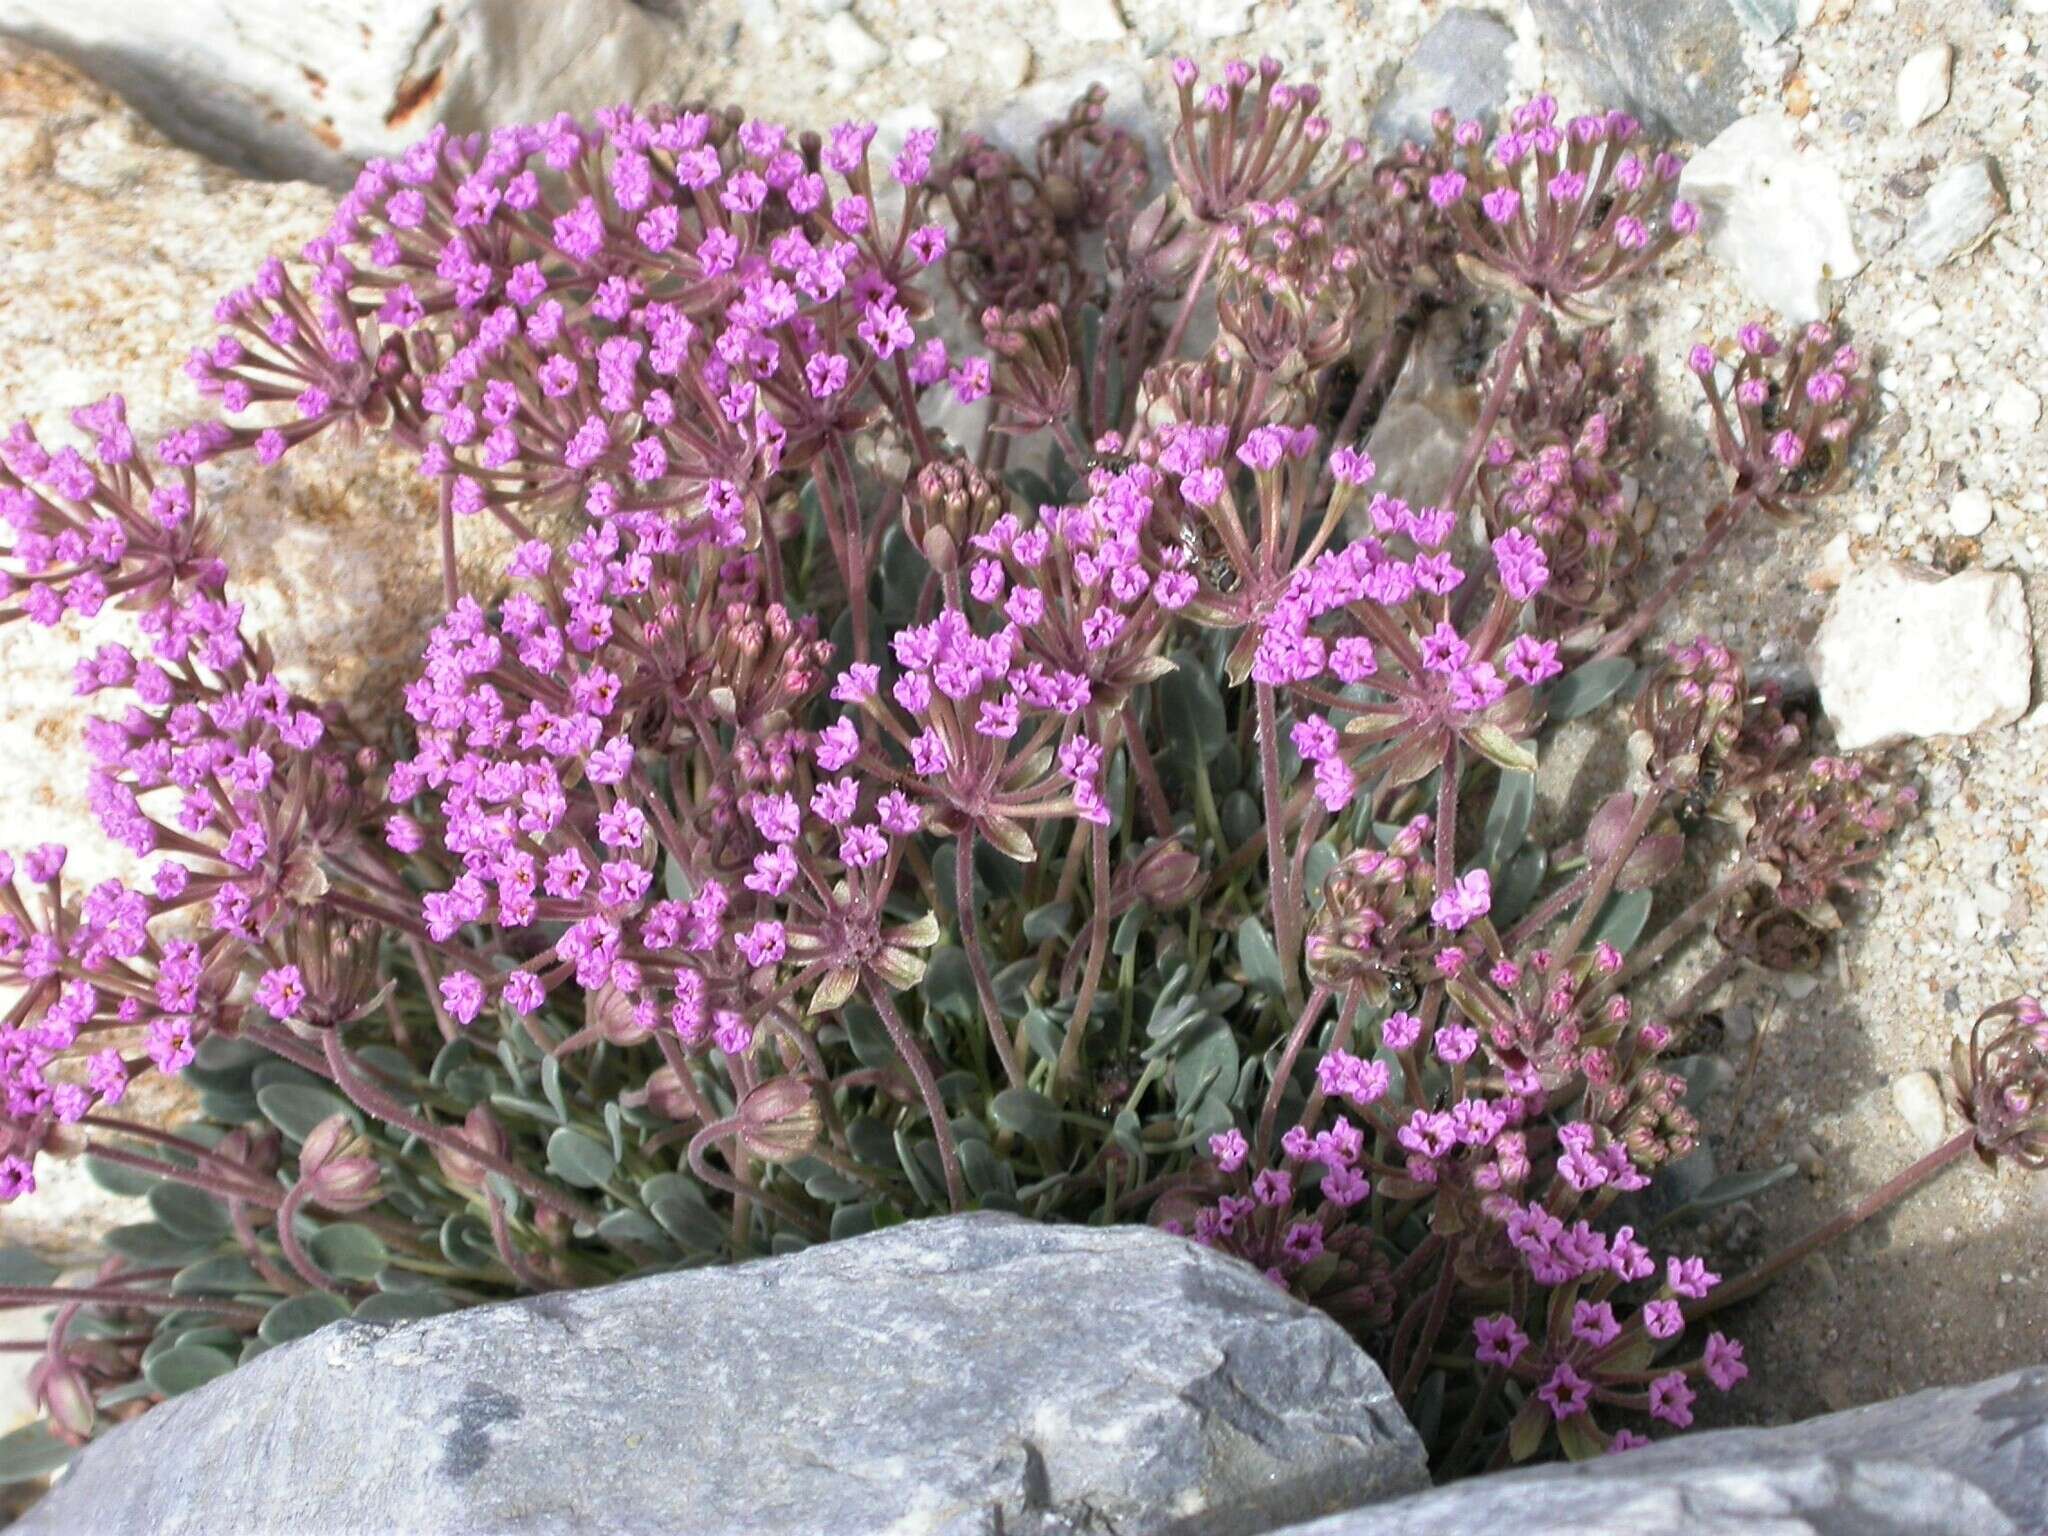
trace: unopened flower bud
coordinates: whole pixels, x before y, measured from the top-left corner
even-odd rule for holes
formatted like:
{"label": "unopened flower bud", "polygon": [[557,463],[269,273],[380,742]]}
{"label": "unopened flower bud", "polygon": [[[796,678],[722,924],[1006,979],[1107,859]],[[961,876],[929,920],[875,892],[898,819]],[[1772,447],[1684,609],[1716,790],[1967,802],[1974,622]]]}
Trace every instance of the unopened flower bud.
{"label": "unopened flower bud", "polygon": [[63,1355],[45,1354],[30,1371],[29,1384],[33,1399],[41,1409],[54,1432],[69,1443],[80,1446],[89,1438],[96,1418],[95,1404],[83,1374]]}
{"label": "unopened flower bud", "polygon": [[748,1152],[768,1163],[786,1163],[809,1154],[819,1144],[824,1116],[809,1080],[792,1077],[780,1077],[761,1084],[747,1094],[738,1109],[740,1136]]}
{"label": "unopened flower bud", "polygon": [[345,1113],[336,1113],[315,1126],[302,1145],[299,1164],[300,1182],[307,1187],[307,1200],[329,1211],[343,1214],[367,1209],[382,1199],[379,1167],[368,1143]]}
{"label": "unopened flower bud", "polygon": [[[478,1104],[469,1111],[459,1135],[463,1143],[496,1157],[503,1157],[506,1146],[504,1134],[486,1107]],[[487,1169],[464,1152],[437,1145],[432,1151],[444,1177],[454,1187],[471,1190],[482,1189]]]}
{"label": "unopened flower bud", "polygon": [[1193,899],[1204,881],[1200,859],[1177,840],[1168,839],[1155,843],[1140,856],[1135,873],[1137,889],[1147,903],[1156,910],[1178,909]]}

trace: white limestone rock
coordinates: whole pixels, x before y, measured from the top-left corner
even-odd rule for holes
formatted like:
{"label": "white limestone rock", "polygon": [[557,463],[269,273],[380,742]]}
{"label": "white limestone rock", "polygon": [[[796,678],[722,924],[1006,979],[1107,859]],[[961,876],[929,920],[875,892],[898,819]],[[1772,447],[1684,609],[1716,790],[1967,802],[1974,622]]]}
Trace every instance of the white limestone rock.
{"label": "white limestone rock", "polygon": [[1809,660],[1841,749],[1854,750],[1940,736],[1966,735],[2017,721],[2026,711],[2031,697],[2032,640],[2024,588],[2016,573],[1972,569],[1948,577],[1894,561],[1858,571],[1840,586],[1809,649]]}
{"label": "white limestone rock", "polygon": [[1690,160],[1681,178],[1681,192],[1702,207],[1709,251],[1731,270],[1747,297],[1797,324],[1822,319],[1831,311],[1831,285],[1859,273],[1865,264],[1855,245],[1841,175],[1818,152],[1798,148],[1791,124],[1779,116],[1740,118]]}

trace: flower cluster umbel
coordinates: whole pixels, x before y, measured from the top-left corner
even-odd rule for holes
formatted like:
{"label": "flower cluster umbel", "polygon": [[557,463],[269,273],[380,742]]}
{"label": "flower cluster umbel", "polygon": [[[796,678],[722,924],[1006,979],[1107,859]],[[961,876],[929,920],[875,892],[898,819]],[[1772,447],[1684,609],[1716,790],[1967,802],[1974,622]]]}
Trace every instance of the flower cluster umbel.
{"label": "flower cluster umbel", "polygon": [[[1857,354],[1818,327],[1693,358],[1719,425],[1707,542],[1653,593],[1625,472],[1649,439],[1645,364],[1558,316],[1654,271],[1695,217],[1672,193],[1678,162],[1620,113],[1564,120],[1547,99],[1375,160],[1270,60],[1203,77],[1182,59],[1164,179],[1091,91],[1025,161],[976,140],[948,160],[925,130],[883,154],[868,124],[804,134],[737,114],[655,106],[426,141],[366,168],[324,234],[223,301],[187,372],[218,414],[141,449],[117,396],[74,414],[84,447],[0,439],[0,621],[58,625],[125,607],[138,633],[79,658],[76,687],[109,707],[89,730],[88,803],[138,872],[79,889],[55,846],[0,861],[0,1196],[30,1194],[40,1158],[87,1154],[95,1176],[153,1202],[88,1287],[8,1286],[7,1304],[60,1307],[36,1381],[53,1426],[73,1441],[332,1317],[392,1318],[813,1242],[968,1206],[1070,1220],[1149,1219],[1241,1256],[1350,1325],[1417,1402],[1444,1469],[1630,1445],[1744,1375],[1741,1347],[1719,1331],[1686,1343],[1717,1284],[1706,1253],[1652,1253],[1643,1196],[1705,1137],[1680,1053],[1691,1017],[1747,963],[1792,964],[1824,942],[1911,792],[1815,746],[1805,719],[1704,639],[1634,662],[1640,639],[1748,516],[1801,514],[1840,480],[1870,392]],[[195,467],[239,453],[267,463],[342,429],[399,443],[437,490],[447,603],[398,702],[351,716],[280,683],[216,556]],[[1389,495],[1364,444],[1425,316],[1473,288],[1512,295],[1460,462],[1427,497]],[[1632,726],[1630,783],[1554,842],[1529,836],[1532,777],[1554,722],[1606,706]],[[2039,1163],[2039,1010],[2027,1003],[1962,1068],[1980,1151]],[[171,1130],[123,1114],[129,1084],[146,1072],[185,1077],[200,1113]],[[509,541],[493,586],[468,590],[455,560],[475,521]],[[1710,935],[1724,952],[1675,1002],[1659,975]],[[1689,864],[1707,894],[1669,911],[1664,885]],[[939,281],[975,324],[942,333]]]}

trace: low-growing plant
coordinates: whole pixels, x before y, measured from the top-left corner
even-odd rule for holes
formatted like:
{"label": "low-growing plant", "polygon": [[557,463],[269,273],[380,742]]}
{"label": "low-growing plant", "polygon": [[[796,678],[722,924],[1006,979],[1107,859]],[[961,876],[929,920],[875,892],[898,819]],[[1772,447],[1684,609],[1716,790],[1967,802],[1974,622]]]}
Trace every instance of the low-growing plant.
{"label": "low-growing plant", "polygon": [[[117,396],[73,413],[89,449],[44,446],[24,423],[0,443],[1,623],[132,612],[140,637],[80,656],[76,688],[114,707],[88,729],[90,806],[144,872],[80,889],[51,845],[0,866],[4,1195],[29,1194],[40,1158],[70,1157],[151,1208],[82,1280],[10,1253],[0,1304],[56,1309],[34,1376],[48,1426],[10,1443],[16,1471],[335,1318],[408,1319],[511,1296],[777,1252],[950,1210],[1161,1225],[1243,1258],[1350,1328],[1383,1365],[1447,1476],[1538,1454],[1624,1448],[1746,1374],[1739,1343],[1692,1326],[1804,1250],[1720,1288],[1700,1255],[1652,1253],[1675,1167],[1700,1168],[1687,1039],[1739,966],[1810,970],[1912,793],[1875,764],[1822,751],[1805,711],[1711,639],[1637,652],[1736,532],[1805,513],[1848,474],[1872,401],[1868,361],[1824,324],[1697,346],[1688,362],[1712,412],[1697,545],[1660,584],[1648,581],[1634,474],[1654,431],[1647,372],[1602,321],[1693,227],[1674,158],[1622,114],[1561,119],[1547,98],[1375,160],[1269,61],[1202,83],[1184,60],[1164,171],[1091,92],[1022,159],[972,138],[950,159],[920,130],[879,170],[870,126],[799,135],[739,114],[653,108],[426,141],[365,171],[324,235],[226,298],[187,372],[221,413],[141,451]],[[225,454],[271,461],[330,431],[394,440],[438,488],[447,605],[397,709],[365,719],[287,688],[232,597],[195,472]],[[1433,313],[1481,299],[1494,313],[1470,433],[1426,506],[1379,493],[1365,443]],[[2048,1156],[2048,1027],[2019,1000],[1957,1069],[1968,1130],[1879,1193],[1889,1200],[1971,1149],[2038,1167]],[[1540,757],[1565,722],[1621,721],[1626,785],[1534,836]],[[145,1072],[181,1077],[199,1112],[174,1131],[125,1117],[123,1094]],[[503,584],[466,590],[455,556],[490,528],[504,538]],[[1693,1212],[1758,1190],[1769,1172],[1685,1182]]]}

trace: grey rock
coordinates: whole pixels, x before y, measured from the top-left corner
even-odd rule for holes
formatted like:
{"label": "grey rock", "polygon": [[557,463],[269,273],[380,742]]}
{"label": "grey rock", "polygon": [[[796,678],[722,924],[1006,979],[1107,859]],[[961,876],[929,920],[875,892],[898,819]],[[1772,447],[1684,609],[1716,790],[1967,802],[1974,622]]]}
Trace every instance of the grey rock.
{"label": "grey rock", "polygon": [[1051,1228],[984,1214],[923,1222],[736,1268],[687,1271],[468,1311],[396,1327],[344,1322],[280,1349],[95,1441],[17,1531],[22,1536],[313,1533],[617,1533],[1046,1536],[1115,1531],[1121,1536],[1237,1536],[1428,1486],[1423,1450],[1378,1370],[1335,1325],[1236,1261],[1150,1229]]}
{"label": "grey rock", "polygon": [[1272,1536],[1467,1536],[1480,1531],[1524,1536],[2037,1536],[2048,1527],[2048,1369],[2037,1366],[1966,1387],[1936,1389],[1786,1427],[1697,1433],[1626,1454],[1493,1476],[1276,1532]]}
{"label": "grey rock", "polygon": [[1968,253],[1984,241],[2008,208],[2005,192],[1995,160],[1981,155],[1949,167],[1932,183],[1906,225],[1904,251],[1914,267],[1926,272]]}
{"label": "grey rock", "polygon": [[1371,133],[1378,142],[1389,145],[1409,139],[1427,141],[1431,136],[1431,116],[1439,108],[1448,107],[1457,119],[1477,118],[1490,123],[1509,91],[1508,52],[1514,41],[1513,31],[1496,16],[1481,10],[1459,8],[1446,11],[1431,27],[1402,66],[1372,114]]}
{"label": "grey rock", "polygon": [[68,58],[124,97],[169,137],[238,170],[345,185],[363,157],[397,152],[440,122],[462,132],[680,92],[692,59],[677,21],[618,0],[174,0],[0,0],[0,32],[19,36]]}
{"label": "grey rock", "polygon": [[1797,0],[1727,0],[1728,4],[1742,24],[1764,44],[1774,44],[1790,32],[1797,18]]}
{"label": "grey rock", "polygon": [[1531,0],[1551,61],[1572,73],[1589,100],[1607,108],[1620,108],[1696,142],[1707,142],[1737,117],[1746,78],[1742,55],[1743,27],[1728,0]]}

